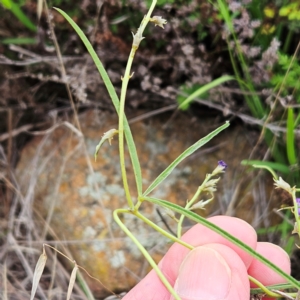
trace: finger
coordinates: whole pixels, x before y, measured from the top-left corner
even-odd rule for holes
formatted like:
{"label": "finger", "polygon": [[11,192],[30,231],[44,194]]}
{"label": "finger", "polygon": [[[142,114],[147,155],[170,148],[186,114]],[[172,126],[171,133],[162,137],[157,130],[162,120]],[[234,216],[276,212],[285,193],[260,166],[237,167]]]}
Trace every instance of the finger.
{"label": "finger", "polygon": [[[189,252],[181,264],[178,277],[175,283],[174,288],[182,300],[205,300],[209,299],[228,300],[242,300],[249,299],[250,293],[250,287],[247,272],[245,265],[239,256],[230,248],[226,246],[218,244],[209,244],[204,246],[198,247]],[[171,300],[175,299],[171,295]]]}
{"label": "finger", "polygon": [[[249,266],[253,259],[250,255],[246,253],[237,246],[231,243],[225,238],[204,226],[198,223],[183,235],[182,240],[194,246],[199,246],[212,243],[217,243],[225,245],[232,249],[240,256],[246,267]],[[211,222],[220,227],[254,249],[256,248],[257,240],[257,236],[255,231],[252,226],[240,219],[226,216],[217,216],[207,219]],[[190,250],[179,244],[175,243],[171,247],[161,262],[160,265],[164,273],[172,285],[173,285],[178,275],[179,267],[184,258]]]}
{"label": "finger", "polygon": [[[188,232],[183,235],[182,239],[194,246],[204,245],[207,243],[221,243],[228,246],[238,252],[242,260],[246,266],[249,266],[252,260],[252,257],[242,251],[236,246],[229,242],[225,239],[211,230],[207,229],[205,226],[198,224],[191,228]],[[243,241],[251,247],[256,248],[256,233],[252,227],[247,223],[237,218],[222,216],[210,218],[208,220],[222,228]],[[154,271],[151,271],[140,283],[127,294],[125,300],[134,299],[140,299],[137,295],[146,297],[142,299],[168,299],[164,297],[169,294],[159,279]],[[179,268],[184,258],[190,250],[178,244],[171,245],[172,246],[159,264],[163,272],[170,283],[173,287],[178,274]],[[153,298],[152,295],[158,295],[158,298]]]}
{"label": "finger", "polygon": [[[257,245],[256,251],[260,254],[265,257],[277,266],[283,271],[290,275],[291,270],[290,259],[286,252],[280,247],[276,245],[270,243],[264,242],[259,242]],[[282,283],[287,282],[281,276],[259,261],[254,259],[248,269],[248,274],[256,279],[265,285],[270,285]],[[252,282],[250,287],[256,287]]]}
{"label": "finger", "polygon": [[143,280],[139,282],[136,286],[127,293],[123,299],[124,300],[142,300],[140,299],[147,300],[168,300],[170,296],[169,292],[161,281],[157,275],[154,270],[151,270]]}

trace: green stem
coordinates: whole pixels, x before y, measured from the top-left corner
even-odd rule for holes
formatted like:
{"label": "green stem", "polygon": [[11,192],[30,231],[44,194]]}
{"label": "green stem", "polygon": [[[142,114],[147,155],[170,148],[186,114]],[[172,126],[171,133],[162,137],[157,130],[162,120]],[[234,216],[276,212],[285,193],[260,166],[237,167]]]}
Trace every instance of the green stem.
{"label": "green stem", "polygon": [[158,226],[143,215],[137,211],[133,213],[135,214],[134,215],[150,226],[157,231],[166,237],[172,240],[173,241],[178,243],[191,250],[195,248],[191,245],[181,240],[175,236],[162,229],[162,228]]}
{"label": "green stem", "polygon": [[162,272],[147,251],[142,245],[129,230],[122,222],[119,217],[118,214],[126,214],[124,213],[134,214],[133,212],[127,209],[118,209],[114,210],[113,215],[115,221],[126,234],[136,245],[147,260],[151,266],[155,271],[157,275],[167,289],[176,300],[181,300],[180,298],[174,290],[173,288]]}
{"label": "green stem", "polygon": [[[195,194],[190,201],[188,201],[185,207],[185,209],[189,210],[189,209],[195,202],[198,198],[199,196],[202,192],[204,188],[206,183],[210,180],[212,176],[211,174],[207,174],[206,178],[205,179],[201,185],[198,189]],[[177,230],[177,237],[180,238],[181,238],[182,234],[182,224],[185,217],[184,215],[181,215],[178,223]]]}
{"label": "green stem", "polygon": [[[130,208],[133,209],[134,205],[130,194],[128,182],[126,173],[124,147],[124,117],[125,101],[128,83],[131,76],[130,73],[132,64],[137,48],[136,46],[132,46],[132,47],[127,63],[124,76],[122,80],[122,84],[120,100],[119,119],[119,129],[118,127],[119,135],[119,142],[120,162],[123,184],[126,196],[127,201]],[[143,19],[139,29],[141,37],[145,28],[148,23],[157,1],[158,0],[153,0],[152,4],[147,14]]]}
{"label": "green stem", "polygon": [[126,93],[128,84],[130,77],[130,72],[132,64],[136,49],[132,48],[129,56],[124,76],[122,80],[122,85],[120,101],[119,120],[119,147],[120,163],[123,182],[123,184],[126,196],[127,201],[130,208],[133,208],[133,202],[130,194],[127,177],[126,173],[124,149],[124,112]]}
{"label": "green stem", "polygon": [[[266,286],[263,287],[266,288],[269,290],[285,290],[289,289],[294,288],[291,284],[287,284],[286,283],[282,284],[278,284]],[[250,291],[251,295],[256,294],[261,294],[263,293],[263,289],[261,288],[251,288]],[[257,279],[251,280],[253,279],[252,277],[248,275],[250,281],[252,281],[259,286],[259,282],[255,280]],[[287,294],[295,298],[295,294],[297,293],[289,293]],[[275,296],[278,297],[279,297],[279,295]]]}
{"label": "green stem", "polygon": [[281,297],[279,294],[275,293],[270,290],[259,281],[256,279],[248,275],[249,280],[260,288],[263,292],[264,293],[270,297],[276,298]]}

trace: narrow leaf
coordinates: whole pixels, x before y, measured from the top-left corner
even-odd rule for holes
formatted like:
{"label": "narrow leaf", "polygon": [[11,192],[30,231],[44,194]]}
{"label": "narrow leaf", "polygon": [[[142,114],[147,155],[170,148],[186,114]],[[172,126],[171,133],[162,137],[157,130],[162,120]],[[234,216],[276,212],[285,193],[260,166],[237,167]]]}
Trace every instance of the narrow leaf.
{"label": "narrow leaf", "polygon": [[235,237],[216,225],[210,222],[204,218],[191,211],[187,210],[180,206],[176,204],[169,202],[168,201],[150,197],[143,197],[143,201],[144,200],[172,210],[187,217],[192,220],[205,226],[210,229],[219,234],[249,254],[256,259],[264,264],[285,279],[288,283],[292,284],[296,288],[300,289],[300,282],[281,270],[280,268],[258,253],[253,249],[239,240],[239,239]]}
{"label": "narrow leaf", "polygon": [[3,44],[7,44],[24,45],[37,44],[38,42],[36,38],[24,37],[19,37],[15,38],[5,38],[0,41]]}
{"label": "narrow leaf", "polygon": [[41,277],[47,260],[47,256],[45,250],[45,248],[43,248],[43,252],[39,258],[39,259],[35,268],[33,278],[33,282],[32,287],[30,300],[33,300],[39,283]]}
{"label": "narrow leaf", "polygon": [[[101,76],[111,98],[115,108],[118,115],[120,106],[119,99],[109,77],[100,60],[96,53],[91,44],[83,32],[79,27],[65,12],[58,8],[54,8],[63,15],[73,28],[79,36],[86,47],[94,62]],[[138,193],[139,197],[142,193],[142,178],[141,169],[135,145],[129,125],[126,116],[124,116],[124,131],[133,167],[133,171],[134,171],[137,188]]]}
{"label": "narrow leaf", "polygon": [[78,270],[78,266],[75,261],[75,265],[72,271],[72,272],[69,283],[68,289],[67,296],[66,300],[69,300],[71,296],[72,291],[75,283],[77,270]]}
{"label": "narrow leaf", "polygon": [[287,115],[287,133],[286,140],[287,154],[288,160],[290,165],[293,165],[297,163],[297,160],[295,152],[295,146],[294,127],[294,112],[293,108],[288,108]]}
{"label": "narrow leaf", "polygon": [[9,2],[11,3],[11,5],[10,9],[12,13],[16,16],[21,23],[29,29],[36,33],[37,29],[37,28],[31,21],[24,13],[21,9],[19,5],[13,2]]}
{"label": "narrow leaf", "polygon": [[243,160],[241,163],[241,164],[246,166],[247,165],[254,166],[252,165],[262,166],[266,166],[272,169],[280,172],[285,174],[289,174],[290,172],[290,170],[288,166],[284,164],[274,162],[255,160]]}
{"label": "narrow leaf", "polygon": [[226,121],[226,123],[215,130],[209,134],[205,137],[201,139],[191,146],[180,155],[162,172],[153,182],[147,189],[144,193],[143,196],[147,195],[160,184],[163,180],[167,178],[176,166],[186,158],[208,142],[215,136],[230,125],[228,121]]}
{"label": "narrow leaf", "polygon": [[190,96],[181,103],[178,108],[181,109],[188,106],[191,101],[198,97],[202,94],[215,87],[221,84],[226,81],[235,79],[234,77],[226,75],[214,80],[211,82],[203,86],[190,95]]}
{"label": "narrow leaf", "polygon": [[0,2],[5,8],[10,9],[11,9],[11,1],[9,0],[1,0]]}

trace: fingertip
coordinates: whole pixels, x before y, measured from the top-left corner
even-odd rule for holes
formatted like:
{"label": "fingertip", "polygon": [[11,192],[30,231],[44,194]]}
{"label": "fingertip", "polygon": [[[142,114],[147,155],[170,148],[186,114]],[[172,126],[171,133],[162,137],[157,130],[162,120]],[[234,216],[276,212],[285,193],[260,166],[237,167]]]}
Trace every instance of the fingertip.
{"label": "fingertip", "polygon": [[[256,251],[263,256],[269,260],[273,263],[283,271],[289,275],[291,271],[291,266],[290,259],[287,253],[282,248],[277,245],[271,243],[265,242],[259,242],[257,245]],[[248,269],[248,274],[255,278],[264,284],[267,285],[277,284],[285,282],[285,281],[281,276],[261,262],[255,259],[254,259]]]}
{"label": "fingertip", "polygon": [[[179,274],[174,287],[181,299],[197,299],[201,300],[212,299],[225,299],[230,292],[232,275],[231,270],[226,261],[220,253],[211,247],[202,246],[191,250],[184,260],[180,268]],[[216,284],[218,284],[218,288],[216,290]]]}

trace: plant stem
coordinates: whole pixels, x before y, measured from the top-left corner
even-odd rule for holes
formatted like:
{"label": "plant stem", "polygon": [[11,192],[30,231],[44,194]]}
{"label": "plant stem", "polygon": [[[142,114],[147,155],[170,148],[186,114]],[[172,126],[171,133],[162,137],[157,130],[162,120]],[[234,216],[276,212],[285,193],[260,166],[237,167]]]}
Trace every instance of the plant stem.
{"label": "plant stem", "polygon": [[160,279],[167,289],[176,300],[181,300],[180,298],[175,291],[158,266],[147,251],[137,239],[130,231],[122,222],[119,217],[118,214],[126,214],[124,213],[134,214],[133,212],[127,209],[118,209],[114,210],[113,215],[115,221],[126,234],[136,245],[147,260],[151,266],[155,271],[157,275]]}
{"label": "plant stem", "polygon": [[[211,178],[212,177],[211,174],[207,174],[206,178],[205,179],[201,185],[198,189],[195,194],[190,201],[188,201],[185,207],[187,210],[193,205],[203,190],[205,186],[205,185]],[[177,230],[177,237],[180,238],[182,234],[182,224],[185,217],[184,215],[181,215],[178,223]]]}
{"label": "plant stem", "polygon": [[[120,162],[123,184],[128,204],[131,209],[134,209],[134,205],[130,194],[127,177],[126,172],[125,162],[124,137],[124,115],[125,101],[128,83],[131,77],[130,73],[132,64],[137,48],[136,46],[132,46],[132,47],[127,63],[124,76],[122,79],[122,84],[120,100],[119,119],[119,129],[118,127],[119,135],[119,142]],[[158,0],[153,0],[152,4],[147,14],[143,19],[139,29],[141,37],[145,28],[148,23],[157,1]]]}
{"label": "plant stem", "polygon": [[256,279],[248,275],[249,280],[260,288],[263,292],[264,293],[270,297],[275,298],[277,298],[281,296],[276,293],[275,293],[270,290],[259,281]]}
{"label": "plant stem", "polygon": [[147,224],[160,233],[173,241],[178,243],[191,250],[195,248],[191,245],[181,240],[175,236],[162,229],[162,228],[158,226],[150,220],[143,215],[137,211],[133,213],[133,214]]}
{"label": "plant stem", "polygon": [[128,84],[130,77],[130,71],[136,49],[132,48],[129,56],[124,76],[122,80],[122,85],[120,101],[119,120],[119,147],[120,163],[123,182],[124,189],[125,191],[127,201],[130,208],[133,208],[133,201],[132,201],[129,189],[127,177],[126,173],[124,149],[124,112],[126,93]]}

